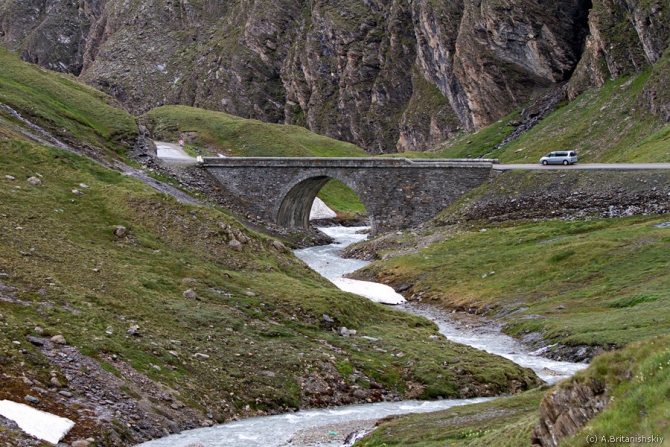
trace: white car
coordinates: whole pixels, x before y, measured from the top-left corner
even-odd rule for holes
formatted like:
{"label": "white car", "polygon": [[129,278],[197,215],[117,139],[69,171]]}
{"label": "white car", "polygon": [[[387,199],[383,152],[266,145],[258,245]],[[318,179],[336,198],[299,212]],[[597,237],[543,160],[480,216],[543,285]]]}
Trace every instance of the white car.
{"label": "white car", "polygon": [[540,163],[543,165],[556,164],[560,164],[567,165],[577,163],[578,159],[575,151],[555,151],[557,152],[552,152],[545,156],[540,159]]}

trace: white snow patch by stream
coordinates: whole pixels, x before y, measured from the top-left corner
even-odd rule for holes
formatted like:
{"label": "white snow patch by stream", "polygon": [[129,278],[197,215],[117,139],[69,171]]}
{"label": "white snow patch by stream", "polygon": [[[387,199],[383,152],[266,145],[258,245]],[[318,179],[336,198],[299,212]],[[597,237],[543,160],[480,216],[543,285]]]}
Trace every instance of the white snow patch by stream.
{"label": "white snow patch by stream", "polygon": [[1,415],[13,421],[26,433],[37,438],[51,443],[56,444],[66,435],[75,424],[72,420],[41,411],[27,405],[3,399],[0,403],[0,415]]}
{"label": "white snow patch by stream", "polygon": [[336,213],[325,204],[321,199],[317,197],[314,200],[311,207],[309,219],[311,220],[320,219],[331,219],[337,217]]}
{"label": "white snow patch by stream", "polygon": [[328,279],[337,286],[341,290],[359,295],[369,299],[375,302],[394,305],[401,304],[406,302],[405,298],[401,295],[395,292],[395,290],[389,286],[382,284],[345,278],[333,278]]}

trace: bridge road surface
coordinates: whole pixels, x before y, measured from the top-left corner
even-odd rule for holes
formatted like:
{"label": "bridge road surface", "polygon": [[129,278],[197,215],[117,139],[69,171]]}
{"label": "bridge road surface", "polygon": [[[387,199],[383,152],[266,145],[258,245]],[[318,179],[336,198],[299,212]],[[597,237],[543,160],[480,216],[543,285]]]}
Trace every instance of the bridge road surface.
{"label": "bridge road surface", "polygon": [[622,171],[645,170],[670,170],[670,163],[610,163],[606,164],[600,163],[590,163],[567,165],[543,165],[539,164],[494,164],[492,169],[498,171],[521,170],[605,170]]}
{"label": "bridge road surface", "polygon": [[189,155],[177,144],[158,141],[154,141],[157,148],[157,157],[169,164],[193,164],[197,163],[197,159]]}

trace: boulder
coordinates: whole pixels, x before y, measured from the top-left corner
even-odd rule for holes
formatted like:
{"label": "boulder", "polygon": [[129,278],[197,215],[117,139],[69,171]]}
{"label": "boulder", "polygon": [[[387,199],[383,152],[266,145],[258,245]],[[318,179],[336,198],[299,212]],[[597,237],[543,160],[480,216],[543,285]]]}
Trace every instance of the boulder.
{"label": "boulder", "polygon": [[279,252],[282,253],[286,252],[286,248],[281,242],[274,240],[270,244],[272,248],[273,248]]}
{"label": "boulder", "polygon": [[126,227],[122,226],[116,226],[114,230],[114,234],[117,238],[121,238],[125,236],[127,232],[127,231]]}
{"label": "boulder", "polygon": [[56,344],[65,345],[67,344],[66,340],[63,335],[62,335],[59,334],[52,337],[51,338],[51,342],[55,343]]}
{"label": "boulder", "polygon": [[183,297],[186,299],[195,300],[197,299],[197,295],[196,292],[191,289],[187,289],[187,290],[183,292]]}

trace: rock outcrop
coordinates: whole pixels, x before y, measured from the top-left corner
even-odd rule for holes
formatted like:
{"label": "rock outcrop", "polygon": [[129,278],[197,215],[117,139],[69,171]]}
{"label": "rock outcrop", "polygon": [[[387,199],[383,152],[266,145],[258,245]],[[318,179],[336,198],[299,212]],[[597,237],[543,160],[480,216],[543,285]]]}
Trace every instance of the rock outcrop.
{"label": "rock outcrop", "polygon": [[[492,123],[553,86],[569,81],[566,90],[570,98],[613,77],[638,72],[651,64],[668,67],[665,51],[670,23],[670,8],[667,1],[609,0],[524,1],[520,0],[458,0],[449,2],[385,0],[301,2],[289,1],[244,0],[238,3],[220,2],[157,1],[83,0],[77,4],[54,0],[0,0],[0,36],[25,59],[55,70],[80,75],[86,82],[111,94],[133,112],[139,113],[162,104],[185,104],[267,121],[302,125],[318,133],[357,144],[372,153],[423,150],[464,130],[473,131]],[[666,68],[654,71],[640,103],[667,120],[670,116]]]}
{"label": "rock outcrop", "polygon": [[561,440],[576,433],[593,417],[602,411],[608,401],[603,384],[597,381],[592,381],[588,384],[581,384],[574,382],[566,387],[558,388],[542,399],[540,406],[540,425],[533,430],[531,438],[532,445],[537,445],[545,447],[555,447],[559,445]]}

